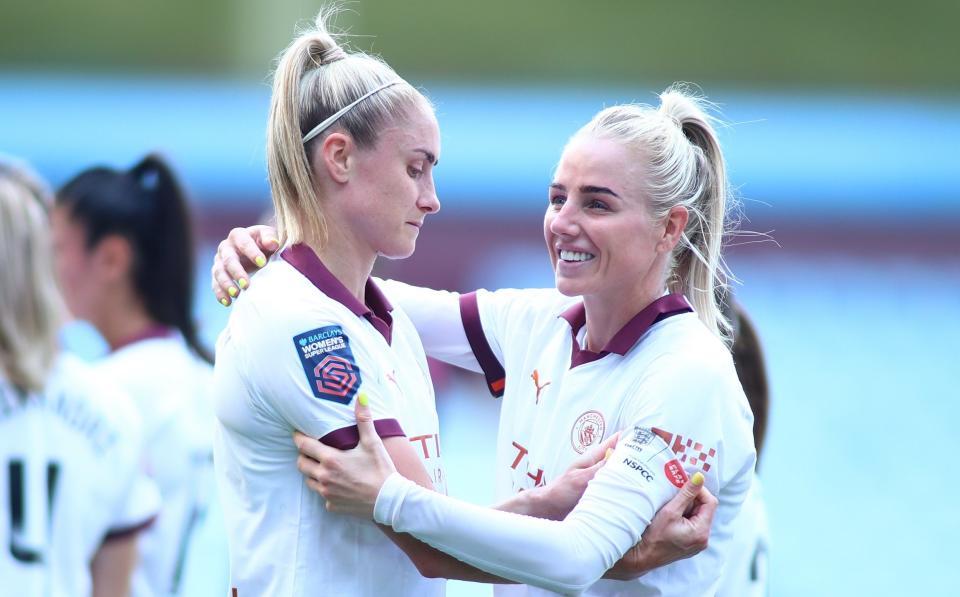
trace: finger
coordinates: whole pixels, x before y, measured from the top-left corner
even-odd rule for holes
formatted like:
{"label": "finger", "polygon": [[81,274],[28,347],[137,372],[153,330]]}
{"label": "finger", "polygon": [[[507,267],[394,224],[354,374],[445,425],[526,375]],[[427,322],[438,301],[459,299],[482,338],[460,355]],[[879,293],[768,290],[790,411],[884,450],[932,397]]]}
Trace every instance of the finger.
{"label": "finger", "polygon": [[226,291],[222,289],[213,271],[211,273],[211,289],[217,300],[222,306],[227,307],[231,305],[232,301]]}
{"label": "finger", "polygon": [[[218,299],[227,298],[230,303],[239,294],[239,290],[230,276],[222,267],[222,262],[218,253],[211,273],[213,280],[213,287]],[[225,305],[229,307],[229,303]],[[223,304],[222,300],[219,301]]]}
{"label": "finger", "polygon": [[294,432],[294,442],[300,454],[311,459],[319,464],[329,467],[335,465],[338,452],[335,448],[327,446],[320,441],[299,432]]}
{"label": "finger", "polygon": [[237,227],[232,229],[228,235],[227,242],[231,244],[232,248],[241,259],[251,264],[255,264],[259,268],[266,264],[266,258],[253,235],[253,229],[256,227],[246,228],[241,228]]}
{"label": "finger", "polygon": [[585,454],[577,458],[571,465],[570,469],[581,468],[588,468],[604,461],[609,458],[609,454],[616,445],[619,435],[619,431],[599,445],[586,452]]}
{"label": "finger", "polygon": [[689,519],[697,528],[709,528],[716,512],[719,502],[706,488],[702,489],[695,505],[695,509],[691,513]]}
{"label": "finger", "polygon": [[357,398],[355,406],[355,411],[360,443],[364,444],[376,441],[380,441],[373,420],[369,404],[369,398],[366,393],[360,392]]}
{"label": "finger", "polygon": [[261,250],[268,256],[272,254],[279,249],[279,243],[277,236],[276,229],[270,226],[262,225],[256,225],[247,229],[253,239]]}
{"label": "finger", "polygon": [[704,475],[698,471],[691,476],[683,486],[675,497],[671,499],[665,507],[669,507],[674,511],[682,514],[688,512],[696,500],[703,486],[704,480]]}
{"label": "finger", "polygon": [[294,431],[293,438],[295,444],[299,452],[302,454],[305,452],[305,447],[308,443],[312,443],[313,439],[299,431]]}
{"label": "finger", "polygon": [[215,260],[215,267],[218,265],[229,279],[236,280],[240,290],[246,289],[249,283],[250,272],[255,271],[256,268],[253,263],[237,252],[237,241],[230,237],[228,239],[221,242],[218,247],[217,256]]}

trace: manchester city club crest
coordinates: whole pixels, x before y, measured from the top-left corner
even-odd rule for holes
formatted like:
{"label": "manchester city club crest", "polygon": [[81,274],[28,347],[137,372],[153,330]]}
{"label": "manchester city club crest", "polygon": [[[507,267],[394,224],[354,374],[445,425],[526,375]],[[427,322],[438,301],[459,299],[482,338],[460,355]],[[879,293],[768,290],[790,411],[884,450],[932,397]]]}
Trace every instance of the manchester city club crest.
{"label": "manchester city club crest", "polygon": [[584,413],[578,417],[571,430],[571,442],[574,449],[577,453],[582,454],[590,447],[597,444],[603,439],[605,428],[605,422],[603,416],[600,412],[591,410]]}

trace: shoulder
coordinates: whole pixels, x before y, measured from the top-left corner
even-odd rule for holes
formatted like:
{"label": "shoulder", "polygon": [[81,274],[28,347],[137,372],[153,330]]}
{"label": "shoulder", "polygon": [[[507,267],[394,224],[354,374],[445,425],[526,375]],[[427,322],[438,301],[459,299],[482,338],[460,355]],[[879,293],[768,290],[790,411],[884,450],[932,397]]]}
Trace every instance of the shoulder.
{"label": "shoulder", "polygon": [[345,317],[346,310],[338,303],[321,292],[291,266],[281,259],[273,259],[258,273],[255,282],[233,305],[226,330],[234,342],[252,340],[258,345],[266,338],[292,336],[315,328],[324,323],[339,323],[350,318]]}
{"label": "shoulder", "polygon": [[141,421],[136,409],[129,396],[114,382],[99,369],[70,354],[61,354],[56,361],[44,392],[46,399],[61,402],[65,408],[71,408],[102,419],[124,435],[138,436],[141,428]]}
{"label": "shoulder", "polygon": [[579,297],[569,297],[561,294],[555,289],[503,289],[492,291],[481,289],[476,291],[477,299],[481,312],[490,315],[500,315],[508,317],[529,320],[540,318],[552,320],[562,313],[571,306],[582,301]]}
{"label": "shoulder", "polygon": [[692,372],[696,371],[703,375],[720,375],[725,376],[736,375],[731,354],[726,345],[701,322],[695,313],[687,313],[669,318],[654,325],[640,346],[641,350],[648,353],[654,366],[659,369],[670,369],[678,373]]}

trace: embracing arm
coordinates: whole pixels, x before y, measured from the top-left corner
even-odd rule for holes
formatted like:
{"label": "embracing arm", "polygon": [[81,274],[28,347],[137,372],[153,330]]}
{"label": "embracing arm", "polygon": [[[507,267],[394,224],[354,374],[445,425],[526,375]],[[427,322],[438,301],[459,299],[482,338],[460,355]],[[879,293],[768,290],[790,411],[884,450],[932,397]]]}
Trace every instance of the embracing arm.
{"label": "embracing arm", "polygon": [[[646,515],[651,516],[656,507],[675,491],[664,488],[646,494],[624,487],[622,480],[604,470],[600,471],[579,505],[562,521],[553,521],[495,511],[460,502],[432,492],[423,491],[398,475],[391,475],[384,484],[376,501],[375,521],[391,524],[396,530],[411,533],[433,545],[485,570],[516,580],[560,592],[579,592],[594,583],[634,545],[647,523]],[[687,485],[690,494],[699,493],[699,486]]]}
{"label": "embracing arm", "polygon": [[[507,583],[512,582],[478,569],[432,547],[408,534],[400,533],[385,525],[378,525],[388,538],[404,552],[423,576],[429,578],[444,578],[487,583]],[[382,446],[397,472],[426,491],[433,491],[433,485],[425,468],[406,437],[392,437],[383,439]],[[298,459],[298,468],[306,477],[308,486],[315,491],[320,491],[321,482],[316,479],[321,476],[317,473],[318,462],[311,455],[320,458],[329,450],[334,450],[303,434],[296,432],[294,440],[301,454]],[[366,441],[362,433],[357,451],[380,450],[380,446]],[[373,425],[370,412],[358,412],[358,427],[363,429],[365,424]],[[358,409],[361,401],[357,400]]]}

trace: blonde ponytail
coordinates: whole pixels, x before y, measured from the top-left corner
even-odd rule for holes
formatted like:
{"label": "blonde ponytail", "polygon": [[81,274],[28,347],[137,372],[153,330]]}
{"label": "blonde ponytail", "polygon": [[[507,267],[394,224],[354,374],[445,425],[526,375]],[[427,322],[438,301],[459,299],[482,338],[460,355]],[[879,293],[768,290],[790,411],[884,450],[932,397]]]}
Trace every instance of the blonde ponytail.
{"label": "blonde ponytail", "polygon": [[644,170],[648,175],[643,182],[650,201],[651,214],[656,221],[665,218],[674,206],[683,206],[689,211],[688,223],[670,260],[665,281],[669,290],[687,296],[702,322],[729,345],[730,339],[730,324],[721,312],[717,297],[730,277],[722,258],[722,252],[730,194],[723,155],[704,100],[688,92],[682,86],[672,86],[661,94],[659,108],[632,104],[614,106],[599,113],[576,134],[591,134],[618,140],[634,150],[645,163]]}
{"label": "blonde ponytail", "polygon": [[[309,241],[322,246],[327,240],[327,228],[309,157],[330,132],[339,131],[349,134],[360,149],[375,146],[379,131],[415,104],[433,109],[429,102],[420,92],[404,81],[381,59],[358,52],[351,53],[341,47],[327,25],[338,9],[334,6],[320,10],[313,27],[299,35],[281,54],[275,71],[267,133],[267,156],[268,174],[281,244]],[[398,82],[362,100],[323,132],[305,144],[302,137],[315,126],[366,94],[390,81]]]}
{"label": "blonde ponytail", "polygon": [[726,269],[722,259],[722,250],[726,228],[729,190],[725,163],[717,136],[703,100],[679,87],[671,87],[661,95],[660,112],[676,123],[692,150],[693,168],[692,191],[688,208],[691,216],[674,255],[671,278],[674,284],[670,291],[683,293],[692,303],[694,308],[708,328],[715,331],[727,342],[731,343],[731,324],[724,315],[718,300],[727,283]]}

